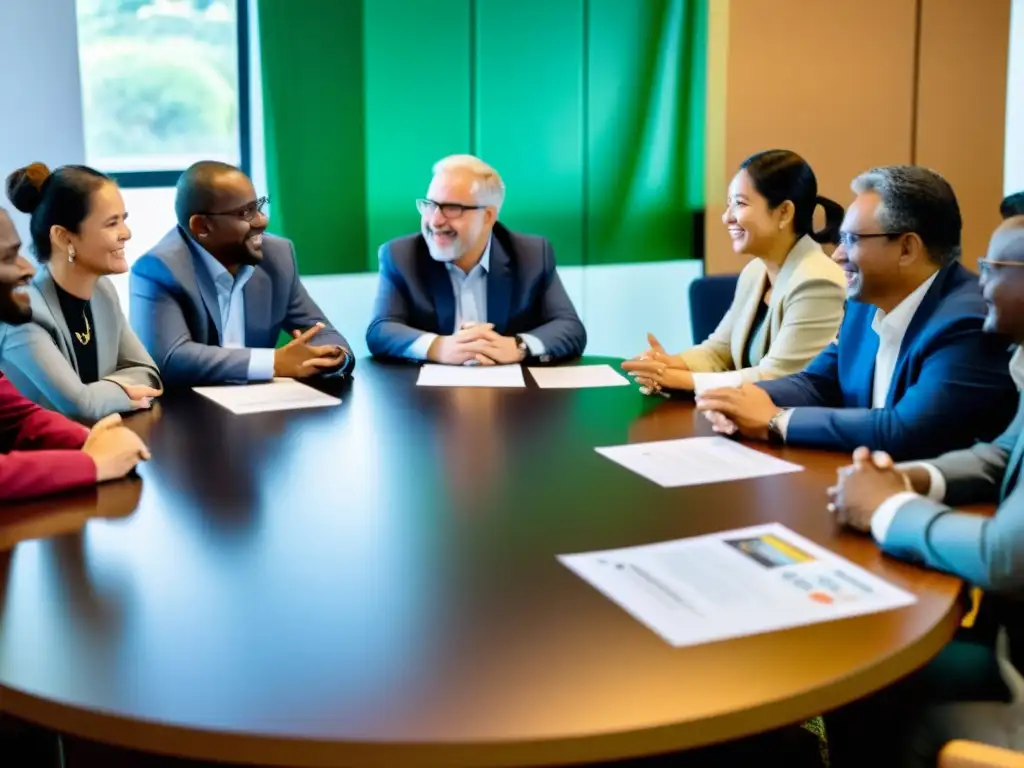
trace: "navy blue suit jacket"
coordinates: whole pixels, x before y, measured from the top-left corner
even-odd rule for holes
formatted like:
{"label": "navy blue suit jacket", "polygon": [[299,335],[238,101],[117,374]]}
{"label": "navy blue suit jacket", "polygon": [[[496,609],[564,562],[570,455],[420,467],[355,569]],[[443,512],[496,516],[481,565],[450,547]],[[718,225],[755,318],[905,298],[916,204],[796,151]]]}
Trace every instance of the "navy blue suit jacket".
{"label": "navy blue suit jacket", "polygon": [[876,307],[849,300],[838,339],[810,363],[805,372],[759,384],[779,407],[797,407],[790,417],[786,437],[788,443],[819,448],[850,451],[860,446],[887,451],[897,460],[928,458],[997,437],[1013,419],[1019,397],[1009,373],[1009,340],[982,331],[986,308],[976,277],[957,263],[942,269],[926,294],[904,335],[884,409],[871,409],[875,356],[878,349],[878,336],[872,328]]}
{"label": "navy blue suit jacket", "polygon": [[[582,356],[586,343],[586,332],[556,272],[554,253],[550,243],[544,238],[513,233],[499,223],[494,226],[487,280],[487,320],[500,335],[532,334],[544,344],[546,353],[541,362]],[[372,319],[366,334],[367,347],[374,356],[400,358],[410,345],[425,332],[446,335],[454,333],[455,299],[446,265],[432,259],[422,234],[395,239],[383,245],[379,252],[379,285]]]}
{"label": "navy blue suit jacket", "polygon": [[[137,335],[159,366],[167,386],[183,386],[246,383],[250,356],[249,350],[219,347],[222,332],[220,311],[215,284],[187,236],[176,226],[151,250],[132,265],[130,280],[130,322]],[[265,233],[262,247],[263,257],[242,292],[245,304],[245,343],[248,348],[275,348],[282,331],[307,330],[319,321],[326,327],[309,342],[315,345],[339,345],[349,351],[343,369],[327,375],[346,373],[355,364],[350,346],[341,334],[333,328],[300,282],[292,241]]]}

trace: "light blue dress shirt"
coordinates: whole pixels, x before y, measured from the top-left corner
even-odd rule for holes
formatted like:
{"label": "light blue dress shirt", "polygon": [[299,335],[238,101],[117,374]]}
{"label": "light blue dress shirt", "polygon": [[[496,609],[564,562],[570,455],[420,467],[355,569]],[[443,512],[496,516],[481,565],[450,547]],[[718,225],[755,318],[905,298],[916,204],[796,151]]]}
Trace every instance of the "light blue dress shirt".
{"label": "light blue dress shirt", "polygon": [[[254,273],[254,267],[247,265],[241,267],[236,275],[232,276],[228,270],[197,242],[193,239],[200,257],[216,288],[222,330],[220,344],[223,348],[245,348],[245,310],[243,288]],[[249,381],[270,381],[274,374],[274,349],[258,348],[251,348],[248,375]]]}
{"label": "light blue dress shirt", "polygon": [[[479,262],[467,274],[453,263],[445,263],[451,283],[455,301],[455,321],[452,334],[468,322],[487,323],[487,279],[492,241],[489,239]],[[438,335],[433,333],[424,333],[408,347],[406,354],[410,359],[426,360],[429,348]],[[546,350],[544,345],[537,337],[527,334],[520,334],[532,355],[538,357],[544,354]]]}

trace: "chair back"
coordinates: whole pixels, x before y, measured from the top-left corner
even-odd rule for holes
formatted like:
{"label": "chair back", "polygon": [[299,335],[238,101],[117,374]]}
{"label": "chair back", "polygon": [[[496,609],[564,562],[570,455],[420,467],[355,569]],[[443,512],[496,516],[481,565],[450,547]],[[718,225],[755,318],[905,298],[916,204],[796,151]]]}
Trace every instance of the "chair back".
{"label": "chair back", "polygon": [[723,318],[732,302],[739,275],[716,275],[698,278],[691,283],[689,289],[689,300],[691,324],[694,344],[699,344],[708,338]]}

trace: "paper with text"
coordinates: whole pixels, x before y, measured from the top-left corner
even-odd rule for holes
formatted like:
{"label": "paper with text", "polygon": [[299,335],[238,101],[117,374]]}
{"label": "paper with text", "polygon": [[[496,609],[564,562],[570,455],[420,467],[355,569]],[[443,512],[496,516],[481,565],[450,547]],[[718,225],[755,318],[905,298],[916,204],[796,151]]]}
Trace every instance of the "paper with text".
{"label": "paper with text", "polygon": [[605,364],[559,367],[530,367],[529,372],[539,388],[552,389],[588,388],[618,386],[628,386],[631,382],[609,365]]}
{"label": "paper with text", "polygon": [[803,467],[757,451],[724,437],[698,437],[681,439],[596,448],[598,453],[664,487],[676,487],[732,481],[802,471]]}
{"label": "paper with text", "polygon": [[561,556],[557,559],[673,646],[681,647],[770,632],[904,607],[915,603],[917,598],[776,523],[747,528],[649,545]]}
{"label": "paper with text", "polygon": [[416,386],[447,387],[476,387],[521,388],[526,386],[520,364],[506,365],[483,365],[469,366],[430,364],[422,364]]}
{"label": "paper with text", "polygon": [[341,400],[292,379],[276,379],[271,382],[265,383],[231,386],[215,386],[193,387],[194,391],[236,414],[247,414],[338,405]]}

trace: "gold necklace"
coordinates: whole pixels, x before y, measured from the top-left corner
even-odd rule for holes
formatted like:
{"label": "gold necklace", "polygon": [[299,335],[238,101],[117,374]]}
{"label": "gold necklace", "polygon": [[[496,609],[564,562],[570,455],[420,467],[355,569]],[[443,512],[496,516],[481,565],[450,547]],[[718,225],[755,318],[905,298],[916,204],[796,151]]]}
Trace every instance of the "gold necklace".
{"label": "gold necklace", "polygon": [[84,308],[83,307],[82,316],[85,323],[85,333],[75,332],[75,336],[79,344],[86,347],[91,341],[91,328]]}

